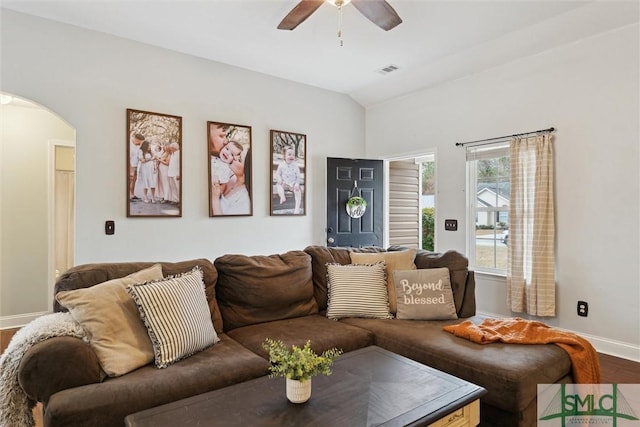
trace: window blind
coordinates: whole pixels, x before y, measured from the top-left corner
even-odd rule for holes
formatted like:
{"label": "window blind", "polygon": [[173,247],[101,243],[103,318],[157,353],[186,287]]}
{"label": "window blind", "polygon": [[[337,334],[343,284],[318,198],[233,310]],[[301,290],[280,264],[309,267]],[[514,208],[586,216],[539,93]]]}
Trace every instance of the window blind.
{"label": "window blind", "polygon": [[389,245],[400,245],[418,248],[420,240],[421,217],[420,210],[420,165],[410,158],[410,160],[389,161]]}
{"label": "window blind", "polygon": [[466,151],[466,161],[480,160],[484,160],[506,156],[508,156],[510,151],[509,141],[504,141],[499,143],[491,144],[487,144],[480,146],[469,146],[465,147]]}

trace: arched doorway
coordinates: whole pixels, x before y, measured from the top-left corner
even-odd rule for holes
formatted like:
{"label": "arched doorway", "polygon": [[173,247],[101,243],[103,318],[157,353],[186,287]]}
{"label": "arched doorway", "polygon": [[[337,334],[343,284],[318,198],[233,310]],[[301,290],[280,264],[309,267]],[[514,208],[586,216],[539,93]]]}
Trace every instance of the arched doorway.
{"label": "arched doorway", "polygon": [[[73,265],[75,216],[75,129],[53,112],[31,101],[12,94],[1,93],[0,101],[0,327],[18,327],[52,308],[57,253],[64,251],[65,265]],[[60,192],[60,172],[66,173],[66,184]],[[66,223],[67,230],[56,234],[56,224]],[[67,150],[64,154],[59,148]]]}

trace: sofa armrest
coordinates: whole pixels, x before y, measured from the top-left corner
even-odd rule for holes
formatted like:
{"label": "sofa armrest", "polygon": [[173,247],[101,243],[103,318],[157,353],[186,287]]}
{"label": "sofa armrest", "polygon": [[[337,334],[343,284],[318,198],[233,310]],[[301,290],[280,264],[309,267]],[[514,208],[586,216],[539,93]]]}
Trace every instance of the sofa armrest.
{"label": "sofa armrest", "polygon": [[59,391],[70,388],[99,382],[106,376],[101,368],[97,357],[89,344],[76,337],[54,337],[36,344],[29,349],[23,356],[19,365],[18,376],[19,383],[29,398],[46,403],[51,395]]}

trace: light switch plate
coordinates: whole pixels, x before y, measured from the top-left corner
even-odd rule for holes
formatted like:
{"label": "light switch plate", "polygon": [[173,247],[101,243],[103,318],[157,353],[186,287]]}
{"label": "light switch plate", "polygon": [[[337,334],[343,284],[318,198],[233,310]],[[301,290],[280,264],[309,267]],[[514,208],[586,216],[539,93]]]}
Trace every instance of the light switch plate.
{"label": "light switch plate", "polygon": [[105,234],[108,235],[113,235],[115,232],[115,222],[112,220],[107,220],[105,223]]}
{"label": "light switch plate", "polygon": [[452,231],[457,231],[458,227],[458,221],[455,219],[446,219],[445,222],[445,230]]}

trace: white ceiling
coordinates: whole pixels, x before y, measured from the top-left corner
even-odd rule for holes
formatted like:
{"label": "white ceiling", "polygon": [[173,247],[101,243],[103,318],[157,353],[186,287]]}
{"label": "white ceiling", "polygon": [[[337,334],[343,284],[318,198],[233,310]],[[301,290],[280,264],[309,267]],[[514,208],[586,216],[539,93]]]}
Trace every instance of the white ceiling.
{"label": "white ceiling", "polygon": [[[338,42],[338,10],[326,3],[294,31],[276,30],[278,23],[297,4],[297,0],[218,0],[196,1],[138,0],[116,1],[76,0],[67,1],[0,0],[2,7],[217,61],[346,94],[365,107],[432,85],[471,74],[613,28],[638,21],[638,1],[615,2],[609,1],[476,1],[388,0],[405,22],[388,32],[379,29],[350,5],[344,6],[343,25],[343,47]],[[378,70],[391,64],[398,66],[398,71],[383,76]]]}

